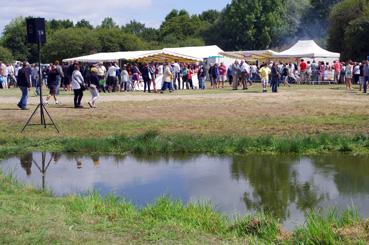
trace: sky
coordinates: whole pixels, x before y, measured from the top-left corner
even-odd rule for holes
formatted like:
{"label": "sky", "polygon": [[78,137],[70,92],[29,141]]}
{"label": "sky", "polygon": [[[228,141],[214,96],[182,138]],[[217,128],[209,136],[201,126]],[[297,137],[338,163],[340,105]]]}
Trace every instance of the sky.
{"label": "sky", "polygon": [[25,17],[29,16],[38,17],[43,17],[47,19],[68,19],[72,20],[76,23],[78,20],[85,19],[95,26],[99,24],[106,17],[112,17],[116,24],[123,25],[134,19],[145,24],[149,27],[159,27],[167,14],[173,9],[185,9],[191,14],[198,14],[205,10],[212,9],[222,10],[232,0],[208,0],[204,1],[200,0],[111,0],[107,1],[99,0],[60,0],[56,1],[44,0],[0,0],[1,11],[0,18],[0,31],[2,32],[6,24],[16,17],[21,16]]}

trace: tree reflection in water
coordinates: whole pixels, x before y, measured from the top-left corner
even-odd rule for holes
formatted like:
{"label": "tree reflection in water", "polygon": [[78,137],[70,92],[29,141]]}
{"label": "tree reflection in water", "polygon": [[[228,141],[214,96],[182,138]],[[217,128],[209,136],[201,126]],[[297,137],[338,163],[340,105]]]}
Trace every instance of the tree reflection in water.
{"label": "tree reflection in water", "polygon": [[285,221],[289,216],[289,206],[293,203],[302,211],[307,211],[316,207],[320,201],[325,197],[318,192],[319,187],[308,181],[301,182],[296,171],[293,167],[299,159],[298,157],[288,156],[253,156],[241,157],[235,156],[231,166],[232,176],[236,179],[244,178],[251,184],[252,190],[244,193],[243,198],[247,209],[256,210],[262,210],[275,216]]}

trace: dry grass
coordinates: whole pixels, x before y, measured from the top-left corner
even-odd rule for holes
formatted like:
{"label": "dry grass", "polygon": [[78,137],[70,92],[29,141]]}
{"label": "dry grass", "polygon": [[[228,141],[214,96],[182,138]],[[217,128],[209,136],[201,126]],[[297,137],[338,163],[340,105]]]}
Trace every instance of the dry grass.
{"label": "dry grass", "polygon": [[[133,135],[148,130],[156,130],[166,133],[217,134],[243,135],[247,136],[274,135],[315,134],[324,133],[345,134],[368,133],[369,119],[369,97],[358,92],[348,93],[342,86],[305,86],[289,88],[283,87],[278,94],[261,94],[259,85],[255,85],[251,90],[246,92],[240,91],[232,92],[228,90],[190,91],[181,91],[174,94],[156,94],[144,95],[140,92],[128,94],[122,93],[102,96],[99,102],[99,108],[93,110],[87,109],[76,110],[72,108],[72,95],[63,95],[61,99],[65,105],[59,106],[51,105],[47,108],[62,130],[62,136],[103,136],[119,134]],[[37,104],[37,97],[30,98],[30,111],[18,111],[15,105],[18,99],[15,95],[20,92],[16,91],[6,92],[6,96],[0,98],[0,124],[2,129],[0,135],[18,132]],[[41,137],[46,137],[54,134],[52,130],[41,132]],[[87,91],[84,99],[85,105],[89,97],[89,92]],[[33,136],[34,130],[28,130],[26,135]]]}

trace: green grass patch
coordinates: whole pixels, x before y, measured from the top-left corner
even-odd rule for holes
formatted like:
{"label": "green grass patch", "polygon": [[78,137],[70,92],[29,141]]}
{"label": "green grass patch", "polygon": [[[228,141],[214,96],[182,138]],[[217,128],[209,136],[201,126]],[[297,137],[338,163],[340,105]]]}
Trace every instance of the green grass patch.
{"label": "green grass patch", "polygon": [[84,196],[75,196],[55,197],[50,194],[16,183],[11,176],[5,176],[0,173],[0,244],[79,244],[83,243],[94,244],[195,244],[335,244],[344,244],[351,243],[366,244],[369,240],[368,235],[369,227],[368,222],[359,219],[356,209],[350,209],[340,215],[335,210],[326,215],[310,213],[307,218],[306,224],[293,232],[282,231],[277,219],[262,213],[231,220],[215,211],[210,204],[192,203],[187,204],[164,197],[160,198],[154,203],[138,210],[130,203],[115,196],[110,195],[103,197],[94,192]]}
{"label": "green grass patch", "polygon": [[55,137],[47,139],[40,139],[36,140],[20,136],[11,138],[4,138],[0,140],[0,156],[4,156],[10,154],[21,153],[33,151],[44,151],[63,152],[100,153],[123,154],[129,153],[140,154],[151,154],[158,153],[163,154],[186,153],[235,154],[260,153],[276,154],[279,153],[290,153],[309,154],[333,152],[346,152],[358,154],[367,154],[369,151],[369,136],[364,134],[351,137],[347,136],[331,135],[325,134],[310,136],[295,136],[287,137],[265,136],[254,137],[232,136],[187,135],[182,134],[168,135],[161,134],[156,131],[148,131],[140,135],[134,136],[126,136],[122,135],[99,138],[59,138]]}

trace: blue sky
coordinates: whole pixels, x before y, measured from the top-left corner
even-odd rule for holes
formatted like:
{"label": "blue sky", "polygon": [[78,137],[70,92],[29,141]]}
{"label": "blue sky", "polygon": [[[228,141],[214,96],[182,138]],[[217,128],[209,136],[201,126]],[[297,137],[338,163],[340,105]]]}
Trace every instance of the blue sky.
{"label": "blue sky", "polygon": [[102,1],[104,0],[61,0],[57,1],[43,0],[0,0],[1,9],[0,20],[0,31],[2,32],[4,26],[17,16],[27,16],[44,17],[47,19],[70,19],[76,22],[83,18],[88,20],[94,25],[100,24],[104,17],[110,16],[120,25],[124,24],[133,19],[144,23],[150,27],[158,27],[168,13],[173,9],[185,9],[192,14],[197,14],[209,9],[216,9],[221,10],[232,0],[208,0],[206,1],[196,0],[116,0]]}

